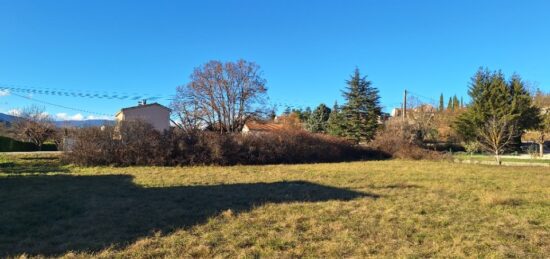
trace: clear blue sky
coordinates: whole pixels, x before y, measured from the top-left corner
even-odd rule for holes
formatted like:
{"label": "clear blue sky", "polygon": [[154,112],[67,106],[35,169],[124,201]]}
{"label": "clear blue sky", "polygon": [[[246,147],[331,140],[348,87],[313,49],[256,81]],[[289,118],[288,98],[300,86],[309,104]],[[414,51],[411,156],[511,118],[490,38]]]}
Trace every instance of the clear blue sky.
{"label": "clear blue sky", "polygon": [[[73,1],[50,1],[0,0],[0,85],[15,85],[39,88],[57,88],[75,91],[125,92],[167,96],[173,94],[176,86],[187,83],[193,68],[213,59],[227,61],[241,58],[256,62],[261,66],[267,81],[271,100],[282,105],[313,106],[323,102],[331,106],[336,99],[340,100],[345,81],[357,65],[380,90],[383,104],[387,110],[400,104],[403,88],[437,100],[441,92],[447,97],[453,94],[466,96],[469,79],[480,65],[502,70],[508,75],[515,72],[546,90],[550,89],[550,1],[263,1]],[[119,101],[52,96],[35,94],[32,98],[101,113],[114,114],[119,108],[135,104],[132,100]],[[12,95],[0,96],[0,113],[33,103]],[[50,114],[65,113],[68,118],[79,112],[45,105]],[[80,112],[85,117],[91,114]]]}

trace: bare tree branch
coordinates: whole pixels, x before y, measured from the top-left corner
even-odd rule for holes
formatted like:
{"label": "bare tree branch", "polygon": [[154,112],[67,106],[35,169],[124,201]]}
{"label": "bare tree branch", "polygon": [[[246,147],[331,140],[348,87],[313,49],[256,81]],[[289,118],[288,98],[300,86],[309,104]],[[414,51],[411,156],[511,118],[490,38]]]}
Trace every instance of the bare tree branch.
{"label": "bare tree branch", "polygon": [[173,101],[172,106],[185,130],[196,130],[202,128],[209,128],[223,133],[240,131],[248,118],[259,115],[263,108],[267,90],[265,86],[266,80],[262,78],[259,66],[252,62],[241,60],[235,62],[227,62],[211,61],[195,69],[191,76],[191,82],[185,86],[178,87],[175,100]]}
{"label": "bare tree branch", "polygon": [[517,118],[513,117],[515,116],[507,115],[498,117],[494,115],[489,117],[485,124],[481,127],[477,129],[478,134],[479,138],[479,142],[484,149],[495,154],[495,157],[498,164],[502,164],[501,163],[500,157],[505,150],[512,142],[516,136]]}
{"label": "bare tree branch", "polygon": [[14,124],[14,126],[21,137],[25,140],[34,143],[41,150],[43,144],[48,138],[52,137],[55,132],[55,127],[51,118],[48,114],[45,113],[45,109],[43,107],[33,106],[29,106],[31,107],[24,108],[18,116],[18,118]]}

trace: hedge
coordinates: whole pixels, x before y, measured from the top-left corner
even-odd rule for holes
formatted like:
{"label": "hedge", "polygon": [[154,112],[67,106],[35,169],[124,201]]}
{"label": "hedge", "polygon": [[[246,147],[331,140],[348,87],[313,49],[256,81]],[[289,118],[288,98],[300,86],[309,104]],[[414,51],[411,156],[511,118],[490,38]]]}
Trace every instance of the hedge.
{"label": "hedge", "polygon": [[[29,142],[24,142],[16,140],[13,139],[8,137],[0,136],[0,152],[15,152],[34,151],[38,151],[38,147],[34,144]],[[43,144],[42,147],[42,151],[56,151],[57,149],[55,145],[56,144]]]}

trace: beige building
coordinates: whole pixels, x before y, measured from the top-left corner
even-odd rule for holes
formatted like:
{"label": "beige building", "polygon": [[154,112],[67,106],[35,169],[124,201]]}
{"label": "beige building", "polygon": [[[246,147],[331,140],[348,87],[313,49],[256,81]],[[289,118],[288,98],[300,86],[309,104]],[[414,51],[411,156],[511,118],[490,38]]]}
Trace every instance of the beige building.
{"label": "beige building", "polygon": [[[427,104],[423,104],[421,105],[416,107],[410,108],[407,109],[407,116],[408,118],[410,114],[408,113],[416,113],[420,112],[425,113],[435,113],[437,110],[431,105]],[[390,114],[391,117],[401,117],[403,114],[403,109],[401,108],[393,108]]]}
{"label": "beige building", "polygon": [[125,108],[122,109],[115,115],[117,122],[124,121],[142,121],[150,124],[157,130],[161,132],[165,130],[169,130],[170,126],[170,114],[171,110],[164,106],[157,103],[148,104],[144,101],[137,106]]}

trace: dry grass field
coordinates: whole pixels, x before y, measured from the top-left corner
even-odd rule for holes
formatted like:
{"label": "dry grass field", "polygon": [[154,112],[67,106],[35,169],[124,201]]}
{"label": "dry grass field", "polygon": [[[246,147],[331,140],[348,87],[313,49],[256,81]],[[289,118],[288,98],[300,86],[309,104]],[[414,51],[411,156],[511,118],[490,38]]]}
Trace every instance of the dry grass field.
{"label": "dry grass field", "polygon": [[503,167],[424,161],[403,161],[397,160],[322,164],[218,167],[128,167],[124,168],[104,167],[84,168],[60,164],[56,156],[0,156],[0,257],[98,257],[103,258],[200,257],[283,258],[296,257],[323,258],[332,257],[488,257],[547,258],[550,254],[550,169],[541,167]]}

